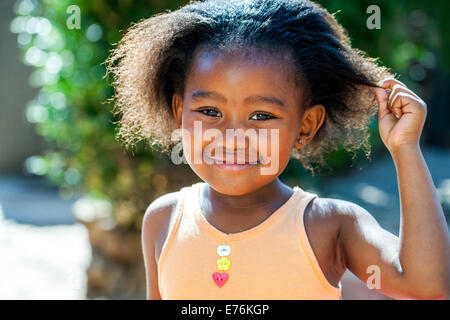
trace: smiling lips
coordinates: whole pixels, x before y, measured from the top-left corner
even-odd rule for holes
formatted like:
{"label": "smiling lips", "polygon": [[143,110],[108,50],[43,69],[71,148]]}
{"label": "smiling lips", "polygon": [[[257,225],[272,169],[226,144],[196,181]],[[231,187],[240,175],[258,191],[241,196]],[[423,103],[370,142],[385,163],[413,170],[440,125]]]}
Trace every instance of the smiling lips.
{"label": "smiling lips", "polygon": [[238,164],[222,164],[214,163],[216,166],[224,170],[231,171],[236,171],[243,170],[250,167],[250,166],[255,165],[254,163]]}
{"label": "smiling lips", "polygon": [[242,170],[248,168],[253,165],[258,164],[259,164],[259,161],[253,162],[248,161],[250,160],[245,160],[245,162],[241,164],[235,162],[227,163],[226,164],[226,160],[222,159],[218,159],[209,157],[208,158],[213,161],[213,164],[220,168],[224,170],[231,171],[235,171]]}

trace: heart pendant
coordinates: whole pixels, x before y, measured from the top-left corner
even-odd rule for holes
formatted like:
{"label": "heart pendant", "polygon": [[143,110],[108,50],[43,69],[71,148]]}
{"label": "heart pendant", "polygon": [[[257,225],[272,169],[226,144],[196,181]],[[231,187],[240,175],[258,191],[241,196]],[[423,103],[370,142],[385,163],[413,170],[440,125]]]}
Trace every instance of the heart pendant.
{"label": "heart pendant", "polygon": [[226,273],[224,273],[214,272],[212,276],[215,283],[220,287],[222,287],[228,279],[229,277],[230,276]]}

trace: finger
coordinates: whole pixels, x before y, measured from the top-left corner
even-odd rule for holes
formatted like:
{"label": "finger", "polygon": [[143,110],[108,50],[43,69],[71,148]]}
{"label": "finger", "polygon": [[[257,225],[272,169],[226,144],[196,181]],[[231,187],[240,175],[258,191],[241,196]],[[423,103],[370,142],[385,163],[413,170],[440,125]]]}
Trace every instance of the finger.
{"label": "finger", "polygon": [[382,119],[385,115],[390,113],[390,111],[388,107],[388,101],[389,95],[385,89],[381,88],[375,88],[376,97],[378,102],[379,108],[379,119]]}
{"label": "finger", "polygon": [[[425,104],[425,102],[416,94],[405,85],[405,84],[398,80],[393,78],[387,78],[377,83],[379,86],[384,88],[388,90],[390,90],[390,94],[389,101],[392,101],[393,97],[394,97],[398,90],[400,90],[410,95],[415,97],[421,104]],[[390,102],[388,102],[388,105],[390,105]]]}
{"label": "finger", "polygon": [[390,107],[393,111],[394,114],[399,118],[403,115],[401,114],[409,113],[413,113],[413,110],[409,107],[414,103],[420,102],[415,98],[415,97],[407,93],[402,92],[398,92],[395,96],[392,101],[392,105]]}
{"label": "finger", "polygon": [[404,86],[405,88],[407,87],[405,84],[398,80],[394,78],[386,78],[377,83],[377,85],[386,89],[388,89],[392,90],[394,85],[397,84]]}
{"label": "finger", "polygon": [[415,96],[417,99],[422,100],[419,96],[406,86],[405,84],[398,80],[393,78],[387,78],[378,82],[378,85],[386,89],[388,89],[394,91],[397,87],[401,87],[405,89],[408,94]]}
{"label": "finger", "polygon": [[398,92],[403,92],[413,96],[418,100],[421,101],[421,100],[422,99],[409,89],[399,84],[395,84],[392,88],[388,102],[388,106],[392,104],[392,100]]}
{"label": "finger", "polygon": [[376,88],[376,95],[378,102],[379,107],[379,111],[378,113],[379,117],[378,121],[381,123],[382,122],[390,128],[394,126],[397,121],[396,117],[394,115],[390,110],[387,105],[387,103],[389,95],[385,89],[381,88]]}

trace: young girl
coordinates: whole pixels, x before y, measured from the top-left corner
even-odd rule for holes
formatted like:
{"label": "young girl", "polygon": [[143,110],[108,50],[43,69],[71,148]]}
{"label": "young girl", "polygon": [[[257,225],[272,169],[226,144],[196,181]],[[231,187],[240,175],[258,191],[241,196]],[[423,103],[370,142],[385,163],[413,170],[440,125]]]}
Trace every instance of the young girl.
{"label": "young girl", "polygon": [[[447,226],[433,183],[420,149],[419,140],[427,112],[425,102],[363,52],[352,48],[346,32],[324,8],[307,0],[209,0],[201,2],[193,2],[173,12],[164,12],[133,25],[107,60],[108,71],[114,74],[115,97],[118,110],[122,114],[119,133],[128,145],[144,139],[168,152],[179,140],[172,140],[172,131],[183,128],[182,145],[189,165],[203,181],[162,196],[149,205],[144,217],[142,232],[143,253],[146,267],[148,299],[341,299],[341,276],[348,269],[377,291],[394,298],[443,299],[449,292],[450,249]],[[342,145],[351,151],[368,146],[368,121],[378,112],[380,136],[391,154],[397,170],[401,205],[400,238],[383,229],[366,209],[347,201],[319,197],[296,186],[292,189],[278,179],[291,157],[299,159],[304,167],[314,172],[313,164],[322,164],[324,154]],[[231,129],[254,130],[258,138],[262,137],[260,129],[267,129],[267,139],[250,139],[239,146],[233,138],[220,138]],[[257,151],[256,162],[246,157],[243,164],[234,159],[238,152]],[[215,152],[208,153],[208,145],[217,141]],[[223,154],[230,156],[233,162],[225,162]],[[202,161],[192,161],[199,154]]]}

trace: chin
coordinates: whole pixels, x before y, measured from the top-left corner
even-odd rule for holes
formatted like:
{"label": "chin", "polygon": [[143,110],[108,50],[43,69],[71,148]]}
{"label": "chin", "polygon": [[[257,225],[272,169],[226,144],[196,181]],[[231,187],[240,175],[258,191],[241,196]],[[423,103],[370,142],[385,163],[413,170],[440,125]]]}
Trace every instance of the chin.
{"label": "chin", "polygon": [[240,176],[232,176],[234,177],[227,176],[223,177],[216,174],[208,175],[202,175],[198,174],[201,179],[217,192],[225,195],[236,196],[244,195],[250,193],[259,189],[270,183],[278,177],[276,176],[259,176],[250,178],[244,175]]}
{"label": "chin", "polygon": [[217,192],[225,195],[234,196],[238,196],[247,194],[258,189],[260,188],[255,188],[255,185],[249,183],[248,185],[242,184],[237,185],[220,183],[216,183],[212,182],[212,183],[205,181],[205,182],[209,184],[211,188],[215,190]]}

